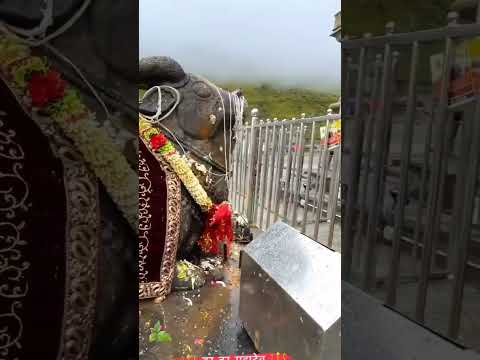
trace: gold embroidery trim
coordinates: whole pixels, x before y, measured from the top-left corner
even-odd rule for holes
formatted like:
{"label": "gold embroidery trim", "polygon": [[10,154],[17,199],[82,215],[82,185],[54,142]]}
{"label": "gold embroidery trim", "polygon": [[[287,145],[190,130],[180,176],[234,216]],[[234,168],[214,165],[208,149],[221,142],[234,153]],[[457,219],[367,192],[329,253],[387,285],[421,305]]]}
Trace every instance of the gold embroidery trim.
{"label": "gold embroidery trim", "polygon": [[[141,282],[139,285],[139,299],[158,298],[162,301],[170,293],[174,275],[177,249],[180,231],[181,192],[181,185],[180,180],[176,175],[164,161],[155,157],[159,162],[160,166],[166,175],[167,197],[167,204],[166,233],[165,243],[162,261],[160,271],[160,282]],[[150,151],[149,146],[145,147]]]}

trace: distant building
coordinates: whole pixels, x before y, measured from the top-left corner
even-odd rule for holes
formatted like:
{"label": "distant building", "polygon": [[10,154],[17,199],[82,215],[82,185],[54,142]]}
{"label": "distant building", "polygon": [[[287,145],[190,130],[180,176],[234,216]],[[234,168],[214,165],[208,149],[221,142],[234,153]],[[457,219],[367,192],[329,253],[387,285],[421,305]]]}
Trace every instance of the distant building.
{"label": "distant building", "polygon": [[[334,27],[330,36],[334,37],[337,41],[341,42],[341,13],[339,10],[334,16],[335,18],[334,23]],[[338,102],[329,105],[329,108],[333,111],[331,112],[338,115],[341,111],[341,98],[339,98]]]}
{"label": "distant building", "polygon": [[329,109],[331,109],[333,114],[340,114],[341,110],[341,98],[338,98],[340,99],[336,102],[329,105]]}
{"label": "distant building", "polygon": [[335,37],[337,41],[340,41],[341,39],[341,12],[339,12],[335,14],[335,18],[334,27],[330,36]]}

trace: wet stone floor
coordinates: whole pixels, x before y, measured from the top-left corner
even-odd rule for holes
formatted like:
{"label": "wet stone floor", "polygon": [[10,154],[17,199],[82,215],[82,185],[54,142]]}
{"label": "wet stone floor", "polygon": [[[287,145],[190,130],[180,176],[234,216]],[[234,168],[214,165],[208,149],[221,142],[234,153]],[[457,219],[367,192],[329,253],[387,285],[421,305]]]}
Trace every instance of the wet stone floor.
{"label": "wet stone floor", "polygon": [[[240,355],[251,354],[255,352],[253,344],[243,328],[238,316],[240,284],[239,253],[242,246],[236,243],[232,255],[223,268],[225,288],[222,283],[207,282],[202,288],[191,291],[173,292],[162,303],[157,304],[152,300],[145,300],[140,303],[140,322],[139,330],[140,360],[169,360],[181,358],[226,355]],[[151,330],[157,321],[165,325],[165,330],[171,335],[172,341],[164,343],[149,343],[149,337]]]}

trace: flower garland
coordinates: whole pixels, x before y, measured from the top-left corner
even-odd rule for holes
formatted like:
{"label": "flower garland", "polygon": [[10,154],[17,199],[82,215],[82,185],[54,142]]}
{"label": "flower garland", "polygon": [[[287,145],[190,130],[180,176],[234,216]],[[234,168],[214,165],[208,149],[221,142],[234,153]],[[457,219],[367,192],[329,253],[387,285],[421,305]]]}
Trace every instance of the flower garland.
{"label": "flower garland", "polygon": [[213,205],[213,203],[199,182],[197,178],[193,173],[189,165],[176,151],[176,150],[170,141],[157,129],[152,127],[148,121],[142,118],[140,118],[139,130],[150,145],[150,147],[153,151],[159,153],[166,160],[192,196],[196,203],[201,207],[202,211],[208,211]]}
{"label": "flower garland", "polygon": [[49,116],[62,129],[66,136],[72,140],[98,178],[101,180],[106,189],[133,229],[137,232],[138,210],[138,193],[132,190],[138,188],[138,181],[137,176],[107,133],[94,122],[95,115],[89,111],[76,91],[64,80],[58,72],[50,68],[46,59],[31,55],[30,48],[9,37],[0,36],[0,72],[5,79],[11,83],[13,90],[30,110],[34,113]]}
{"label": "flower garland", "polygon": [[233,238],[232,213],[231,205],[226,202],[216,205],[212,201],[193,172],[188,161],[178,153],[173,145],[163,133],[159,129],[152,127],[151,123],[140,115],[139,118],[139,127],[140,135],[147,145],[148,144],[153,153],[161,157],[165,160],[180,179],[197,204],[206,215],[206,225],[199,242],[200,247],[205,254],[209,254],[216,255],[221,253],[221,244],[226,239],[227,251],[230,255]]}

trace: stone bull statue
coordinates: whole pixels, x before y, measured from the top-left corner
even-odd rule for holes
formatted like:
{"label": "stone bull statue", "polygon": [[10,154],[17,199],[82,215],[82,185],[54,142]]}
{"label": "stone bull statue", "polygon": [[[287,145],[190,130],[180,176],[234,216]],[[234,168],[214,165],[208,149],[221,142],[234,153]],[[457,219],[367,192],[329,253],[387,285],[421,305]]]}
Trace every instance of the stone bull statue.
{"label": "stone bull statue", "polygon": [[[24,180],[12,183],[28,184],[27,211],[15,212],[15,219],[8,220],[14,225],[21,224],[23,244],[16,245],[19,252],[3,253],[26,268],[18,278],[4,273],[11,280],[3,282],[10,287],[2,293],[28,288],[26,295],[7,298],[1,295],[2,358],[122,359],[138,357],[138,259],[138,245],[136,233],[132,230],[70,140],[57,128],[41,129],[37,123],[50,126],[47,118],[40,120],[30,116],[10,89],[11,83],[2,77],[0,84],[0,134],[14,130],[15,136],[0,152],[10,151],[11,146],[26,157],[17,161],[0,155],[0,173],[10,173],[13,166],[22,166],[20,175]],[[130,134],[127,146],[121,146],[133,169],[138,168],[135,146],[137,135],[137,86],[136,81],[138,57],[135,51],[125,51],[117,39],[133,45],[137,40],[138,25],[131,15],[138,11],[138,4],[128,0],[113,1],[109,0],[91,1],[86,11],[80,12],[81,7],[88,3],[82,0],[52,1],[52,25],[45,30],[48,35],[58,29],[76,14],[81,14],[73,27],[48,42],[87,73],[86,77],[91,81],[114,116],[109,123]],[[42,8],[45,1],[12,1],[0,1],[0,20],[16,28],[28,29],[30,33],[35,33],[40,24],[44,23]],[[73,72],[71,66],[41,46],[31,50],[37,55],[44,58],[76,89],[91,111],[96,112],[99,125],[105,118],[102,108],[82,79]],[[2,195],[0,215],[2,248],[9,246],[8,241],[16,228],[5,224],[6,213]],[[14,186],[10,199],[23,199],[24,186]],[[11,186],[3,175],[0,180],[0,193]],[[78,229],[86,218],[89,222],[85,232]],[[72,261],[71,254],[78,255],[82,262]],[[80,197],[81,208],[71,202]],[[76,196],[65,198],[71,191],[77,191]],[[73,242],[72,238],[81,239],[80,246]],[[98,216],[87,216],[95,212]],[[21,300],[22,306],[15,305]]]}
{"label": "stone bull statue", "polygon": [[[140,113],[149,117],[156,117],[155,126],[159,126],[175,145],[177,149],[182,149],[204,169],[204,178],[201,182],[214,202],[219,203],[228,199],[225,171],[228,166],[230,150],[233,146],[232,131],[236,121],[242,120],[244,98],[240,91],[229,92],[218,87],[203,77],[186,73],[176,61],[168,57],[149,57],[141,60],[139,66],[139,77],[142,87],[149,88],[141,102],[139,108]],[[196,244],[202,233],[204,222],[200,209],[182,185],[181,229],[177,257],[191,260],[196,254]]]}

